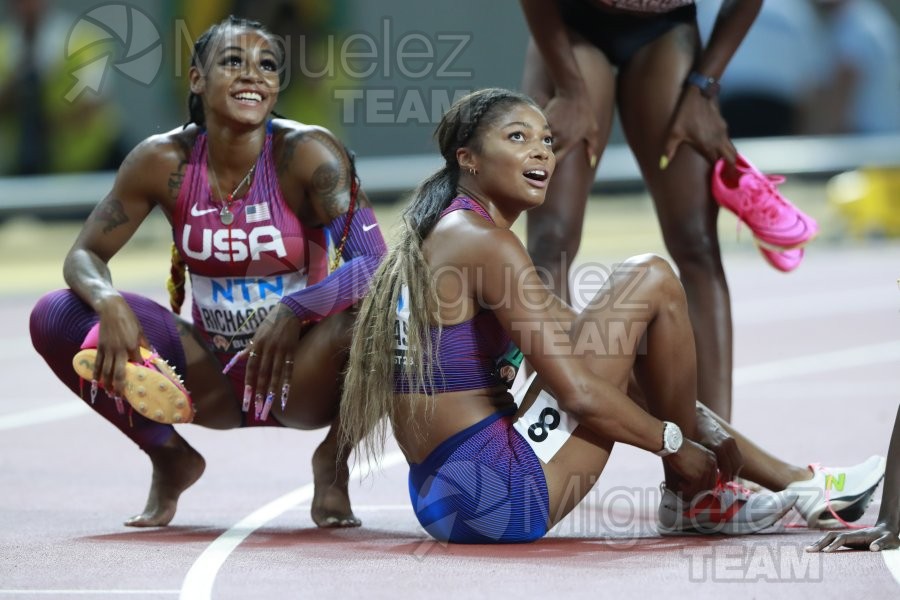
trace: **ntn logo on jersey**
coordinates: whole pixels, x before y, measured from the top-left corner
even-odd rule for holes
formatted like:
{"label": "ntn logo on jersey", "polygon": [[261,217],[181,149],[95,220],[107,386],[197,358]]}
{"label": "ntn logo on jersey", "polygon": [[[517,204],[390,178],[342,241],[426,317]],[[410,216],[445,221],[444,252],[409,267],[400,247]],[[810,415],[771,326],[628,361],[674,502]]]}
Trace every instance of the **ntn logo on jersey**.
{"label": "ntn logo on jersey", "polygon": [[210,277],[191,273],[191,280],[194,302],[200,309],[209,309],[213,310],[225,307],[230,309],[258,307],[265,304],[279,301],[284,296],[298,292],[307,286],[308,278],[306,273],[301,270],[277,275],[232,277]]}
{"label": "ntn logo on jersey", "polygon": [[235,293],[237,292],[238,301],[242,300],[246,303],[262,300],[272,297],[279,300],[284,294],[284,280],[280,275],[273,278],[228,278],[211,280],[212,286],[212,303],[218,303],[224,300],[230,303],[235,303]]}

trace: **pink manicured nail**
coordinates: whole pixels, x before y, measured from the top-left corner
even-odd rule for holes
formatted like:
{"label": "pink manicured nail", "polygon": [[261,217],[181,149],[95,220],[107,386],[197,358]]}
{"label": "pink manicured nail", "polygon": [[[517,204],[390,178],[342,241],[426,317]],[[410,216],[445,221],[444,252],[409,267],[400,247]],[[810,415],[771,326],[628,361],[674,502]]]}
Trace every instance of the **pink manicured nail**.
{"label": "pink manicured nail", "polygon": [[250,385],[245,385],[243,397],[242,407],[242,411],[246,413],[249,411],[252,395],[253,397],[253,389]]}
{"label": "pink manicured nail", "polygon": [[274,392],[269,392],[266,397],[259,419],[260,420],[264,421],[267,419],[274,401]]}

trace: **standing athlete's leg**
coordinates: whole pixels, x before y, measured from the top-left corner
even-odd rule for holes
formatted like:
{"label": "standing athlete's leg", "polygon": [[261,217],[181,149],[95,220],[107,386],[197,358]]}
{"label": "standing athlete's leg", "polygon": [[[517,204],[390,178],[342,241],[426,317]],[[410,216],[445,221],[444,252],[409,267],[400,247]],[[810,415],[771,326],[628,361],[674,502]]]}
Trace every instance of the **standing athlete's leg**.
{"label": "standing athlete's leg", "polygon": [[677,266],[688,300],[690,316],[696,341],[698,368],[698,396],[700,401],[728,421],[731,415],[732,371],[732,324],[729,292],[722,263],[716,227],[718,209],[710,194],[709,183],[711,165],[691,146],[682,143],[667,170],[659,169],[664,140],[683,88],[683,83],[699,51],[700,40],[695,26],[682,24],[641,48],[621,70],[618,79],[618,102],[623,128],[654,201],[666,246]]}
{"label": "standing athlete's leg", "polygon": [[[550,288],[569,303],[568,272],[580,245],[586,203],[596,170],[596,165],[592,168],[587,159],[582,142],[559,161],[542,205],[527,211],[527,239],[528,249],[534,263]],[[610,132],[614,108],[614,76],[612,68],[602,52],[576,34],[571,32],[574,53],[587,88],[592,106],[596,107],[598,123],[601,129],[600,149],[604,148]],[[532,40],[526,55],[523,90],[537,101],[539,105],[546,106],[554,94],[553,85],[542,58]]]}

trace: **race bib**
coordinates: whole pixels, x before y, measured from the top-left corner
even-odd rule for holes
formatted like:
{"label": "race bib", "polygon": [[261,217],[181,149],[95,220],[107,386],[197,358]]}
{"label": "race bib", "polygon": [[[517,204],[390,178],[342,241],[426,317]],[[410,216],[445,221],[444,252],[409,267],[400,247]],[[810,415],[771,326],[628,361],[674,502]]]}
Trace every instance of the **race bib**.
{"label": "race bib", "polygon": [[[541,390],[531,407],[515,421],[514,427],[526,440],[542,463],[547,464],[555,455],[569,438],[578,425],[577,419],[560,409],[556,399],[545,390]],[[537,374],[533,373],[514,398],[517,405],[521,405],[527,391]]]}
{"label": "race bib", "polygon": [[191,282],[195,321],[200,320],[196,324],[208,333],[217,352],[236,352],[245,348],[269,313],[280,301],[282,297],[306,288],[306,274],[288,273],[279,275],[263,277],[208,277],[192,274]]}
{"label": "race bib", "polygon": [[408,361],[408,337],[410,313],[409,294],[409,290],[407,286],[403,285],[398,299],[398,303],[396,309],[396,318],[394,322],[394,363],[395,369],[401,369],[407,365]]}

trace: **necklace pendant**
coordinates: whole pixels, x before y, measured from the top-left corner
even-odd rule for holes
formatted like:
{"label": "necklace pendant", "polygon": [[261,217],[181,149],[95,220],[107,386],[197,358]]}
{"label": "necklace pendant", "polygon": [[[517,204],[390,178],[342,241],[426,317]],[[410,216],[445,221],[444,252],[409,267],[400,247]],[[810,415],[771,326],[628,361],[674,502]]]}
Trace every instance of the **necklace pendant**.
{"label": "necklace pendant", "polygon": [[234,214],[230,211],[228,206],[223,206],[220,211],[219,215],[221,222],[225,225],[231,225],[234,220]]}

